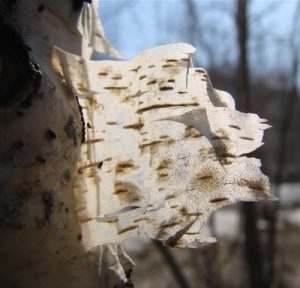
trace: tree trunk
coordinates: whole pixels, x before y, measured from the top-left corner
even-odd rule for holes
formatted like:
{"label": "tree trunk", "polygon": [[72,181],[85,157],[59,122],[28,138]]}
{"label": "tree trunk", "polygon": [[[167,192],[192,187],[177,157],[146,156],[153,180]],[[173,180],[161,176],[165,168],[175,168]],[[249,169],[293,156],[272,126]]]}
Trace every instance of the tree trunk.
{"label": "tree trunk", "polygon": [[[263,274],[261,243],[257,226],[258,217],[257,212],[257,208],[255,203],[242,203],[241,219],[243,219],[243,224],[245,239],[245,258],[249,273],[249,283],[251,288],[257,288],[264,287]],[[251,111],[250,81],[248,59],[248,20],[247,16],[248,8],[248,0],[237,0],[237,11],[236,20],[238,31],[239,59],[237,74],[238,91],[237,95],[239,95],[239,106],[242,111],[247,112]]]}
{"label": "tree trunk", "polygon": [[[82,132],[80,110],[74,95],[66,93],[67,89],[59,80],[55,83],[47,77],[47,72],[40,68],[38,63],[29,54],[30,48],[25,44],[12,16],[13,1],[2,1],[0,8],[0,29],[1,33],[0,56],[0,135],[1,139],[0,152],[0,231],[0,282],[2,288],[25,287],[100,287],[98,276],[97,257],[95,253],[87,253],[82,244],[82,236],[77,218],[73,193],[74,173],[79,152]],[[41,4],[37,9],[44,9]]]}

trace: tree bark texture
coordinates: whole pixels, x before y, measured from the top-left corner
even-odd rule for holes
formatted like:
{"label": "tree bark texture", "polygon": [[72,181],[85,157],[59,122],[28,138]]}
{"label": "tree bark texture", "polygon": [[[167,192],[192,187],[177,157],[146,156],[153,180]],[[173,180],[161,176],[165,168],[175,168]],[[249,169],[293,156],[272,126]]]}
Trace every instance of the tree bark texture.
{"label": "tree bark texture", "polygon": [[80,111],[76,98],[59,80],[55,83],[47,77],[47,71],[43,71],[33,56],[34,52],[23,41],[17,22],[11,15],[16,1],[2,1],[0,8],[0,34],[2,38],[0,44],[0,172],[0,286],[4,288],[49,287],[101,287],[98,276],[97,257],[93,252],[88,253],[83,249],[81,232],[76,217],[74,199],[72,191],[73,174],[79,153],[82,132]]}

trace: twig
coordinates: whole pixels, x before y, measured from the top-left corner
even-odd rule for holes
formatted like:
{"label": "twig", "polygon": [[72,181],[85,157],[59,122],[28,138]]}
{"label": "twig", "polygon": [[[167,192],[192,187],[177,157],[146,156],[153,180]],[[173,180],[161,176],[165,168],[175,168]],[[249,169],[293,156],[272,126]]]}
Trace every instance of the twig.
{"label": "twig", "polygon": [[176,260],[170,251],[169,248],[165,247],[161,242],[154,240],[153,239],[153,243],[162,255],[172,272],[174,276],[181,288],[189,288],[191,287],[188,282],[188,281],[183,273],[183,272]]}

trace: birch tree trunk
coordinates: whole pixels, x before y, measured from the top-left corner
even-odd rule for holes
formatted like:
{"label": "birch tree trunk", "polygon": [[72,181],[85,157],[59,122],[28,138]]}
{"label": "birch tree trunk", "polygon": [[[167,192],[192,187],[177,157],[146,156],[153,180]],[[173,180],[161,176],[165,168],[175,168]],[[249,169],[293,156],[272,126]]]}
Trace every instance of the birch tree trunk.
{"label": "birch tree trunk", "polygon": [[[33,47],[27,46],[22,37],[21,28],[14,12],[16,1],[1,1],[0,22],[1,39],[0,50],[0,211],[0,286],[4,288],[20,287],[101,287],[98,276],[97,257],[93,252],[85,252],[82,243],[82,236],[76,216],[72,188],[73,174],[79,153],[82,133],[80,110],[76,98],[70,92],[67,100],[62,97],[68,89],[59,79],[54,83],[40,67],[40,63],[28,54]],[[44,11],[41,2],[36,8],[37,16]]]}

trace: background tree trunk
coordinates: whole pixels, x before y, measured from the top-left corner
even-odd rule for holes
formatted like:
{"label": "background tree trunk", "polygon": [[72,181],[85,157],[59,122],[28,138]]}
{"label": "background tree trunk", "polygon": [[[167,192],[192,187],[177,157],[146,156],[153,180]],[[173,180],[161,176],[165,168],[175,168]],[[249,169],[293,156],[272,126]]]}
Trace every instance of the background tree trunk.
{"label": "background tree trunk", "polygon": [[[261,244],[260,235],[257,226],[258,216],[256,203],[242,203],[241,212],[241,218],[243,221],[245,240],[244,252],[249,274],[249,282],[251,288],[259,288],[264,286]],[[236,21],[238,34],[239,59],[236,79],[238,84],[237,91],[237,95],[239,95],[238,102],[238,106],[243,112],[247,112],[251,111],[250,77],[248,59],[248,40],[249,36],[248,25],[248,0],[237,0],[237,8]]]}

